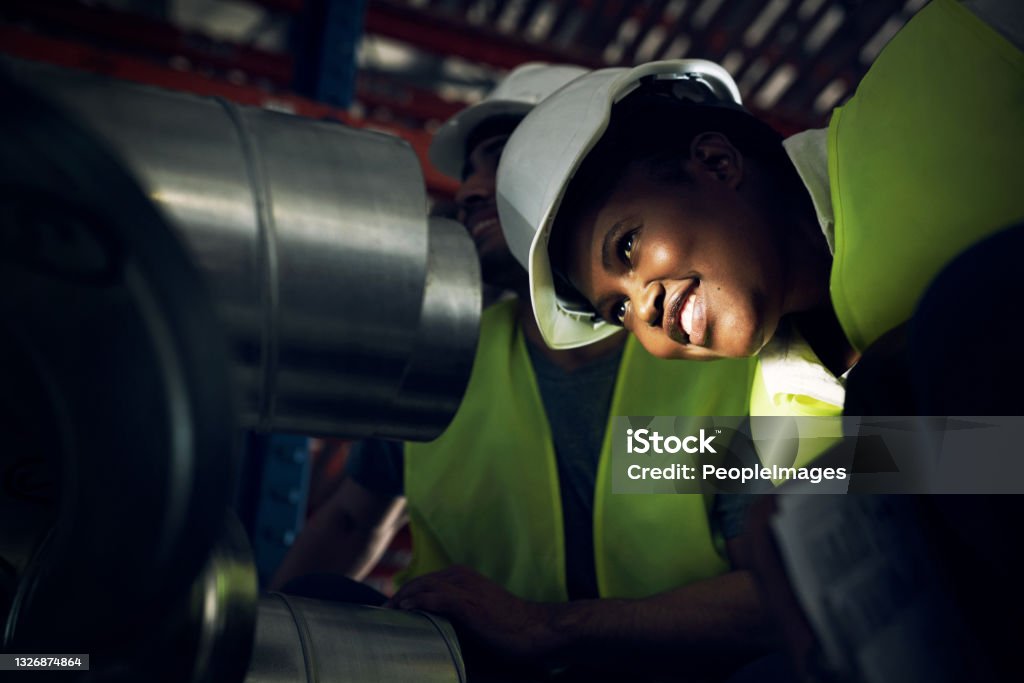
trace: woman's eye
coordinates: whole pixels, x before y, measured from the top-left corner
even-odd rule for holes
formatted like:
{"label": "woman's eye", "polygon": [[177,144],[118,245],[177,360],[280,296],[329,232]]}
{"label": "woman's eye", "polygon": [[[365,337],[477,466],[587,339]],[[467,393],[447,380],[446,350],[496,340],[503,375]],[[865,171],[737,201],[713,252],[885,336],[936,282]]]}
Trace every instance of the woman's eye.
{"label": "woman's eye", "polygon": [[636,231],[632,231],[623,237],[620,244],[620,251],[625,262],[630,263],[632,259],[632,251],[634,246],[636,235]]}
{"label": "woman's eye", "polygon": [[625,299],[613,306],[612,313],[615,320],[619,325],[624,325],[626,313],[627,300]]}

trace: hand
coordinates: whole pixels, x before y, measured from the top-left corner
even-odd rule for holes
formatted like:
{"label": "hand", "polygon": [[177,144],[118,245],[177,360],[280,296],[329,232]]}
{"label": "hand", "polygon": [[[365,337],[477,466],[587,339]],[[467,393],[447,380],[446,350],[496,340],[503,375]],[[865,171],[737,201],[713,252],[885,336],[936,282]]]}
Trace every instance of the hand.
{"label": "hand", "polygon": [[449,568],[411,580],[398,591],[386,606],[407,610],[422,610],[449,618],[463,632],[471,636],[493,651],[510,658],[541,659],[553,653],[557,646],[551,625],[553,606],[520,599],[493,581],[466,566],[454,566]]}

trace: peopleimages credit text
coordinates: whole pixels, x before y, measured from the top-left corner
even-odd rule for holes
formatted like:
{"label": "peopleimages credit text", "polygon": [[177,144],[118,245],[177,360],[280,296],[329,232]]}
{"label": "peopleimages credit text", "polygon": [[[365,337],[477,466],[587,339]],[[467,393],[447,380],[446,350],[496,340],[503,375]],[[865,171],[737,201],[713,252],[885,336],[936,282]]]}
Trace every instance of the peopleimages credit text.
{"label": "peopleimages credit text", "polygon": [[[844,480],[849,476],[845,467],[788,467],[776,465],[768,466],[761,465],[738,467],[722,467],[711,464],[700,465],[675,463],[664,467],[653,467],[630,463],[627,469],[629,479],[706,480],[746,482],[757,480],[769,480],[776,481],[799,480],[819,483],[824,480]],[[700,429],[698,434],[682,437],[671,435],[666,437],[657,432],[646,429],[627,429],[627,454],[676,454],[681,452],[689,454],[715,454],[714,440],[716,435],[707,433],[705,429]]]}

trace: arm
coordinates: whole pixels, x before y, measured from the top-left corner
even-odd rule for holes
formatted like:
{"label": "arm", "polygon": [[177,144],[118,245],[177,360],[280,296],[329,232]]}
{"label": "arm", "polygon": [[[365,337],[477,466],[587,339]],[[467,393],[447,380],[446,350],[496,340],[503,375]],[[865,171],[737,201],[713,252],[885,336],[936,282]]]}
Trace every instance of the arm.
{"label": "arm", "polygon": [[402,496],[371,491],[346,474],[332,497],[308,522],[288,553],[269,586],[270,590],[278,590],[293,578],[312,573],[338,573],[358,580],[366,576],[376,563],[404,521],[405,500]]}
{"label": "arm", "polygon": [[725,663],[731,666],[767,650],[774,641],[749,571],[738,570],[643,599],[605,599],[558,603],[539,603],[522,600],[474,571],[464,567],[455,567],[409,581],[390,602],[401,609],[421,609],[451,618],[462,630],[490,649],[511,659],[527,659],[537,664],[582,664],[590,668],[620,668],[656,670],[707,669]]}

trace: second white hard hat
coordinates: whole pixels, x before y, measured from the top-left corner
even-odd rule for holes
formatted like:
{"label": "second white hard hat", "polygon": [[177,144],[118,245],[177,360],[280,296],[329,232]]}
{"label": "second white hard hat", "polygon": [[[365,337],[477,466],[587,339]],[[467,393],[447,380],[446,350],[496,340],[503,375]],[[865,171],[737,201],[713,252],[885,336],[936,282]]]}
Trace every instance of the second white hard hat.
{"label": "second white hard hat", "polygon": [[574,348],[596,342],[620,330],[596,317],[590,308],[562,299],[556,294],[548,249],[554,219],[571,179],[607,129],[613,105],[647,82],[670,80],[677,81],[679,96],[702,104],[741,108],[741,99],[736,83],[723,67],[705,60],[686,59],[654,62],[631,68],[612,68],[593,71],[576,79],[536,106],[514,131],[504,149],[497,177],[497,203],[502,228],[512,253],[528,271],[532,304],[539,328],[547,344],[554,349]]}
{"label": "second white hard hat", "polygon": [[429,156],[432,164],[447,176],[460,180],[465,160],[470,150],[466,149],[468,139],[474,130],[489,119],[500,116],[524,116],[540,101],[567,83],[588,72],[585,68],[571,65],[553,65],[545,63],[527,63],[514,68],[482,101],[459,112],[444,123],[434,136],[429,149]]}

